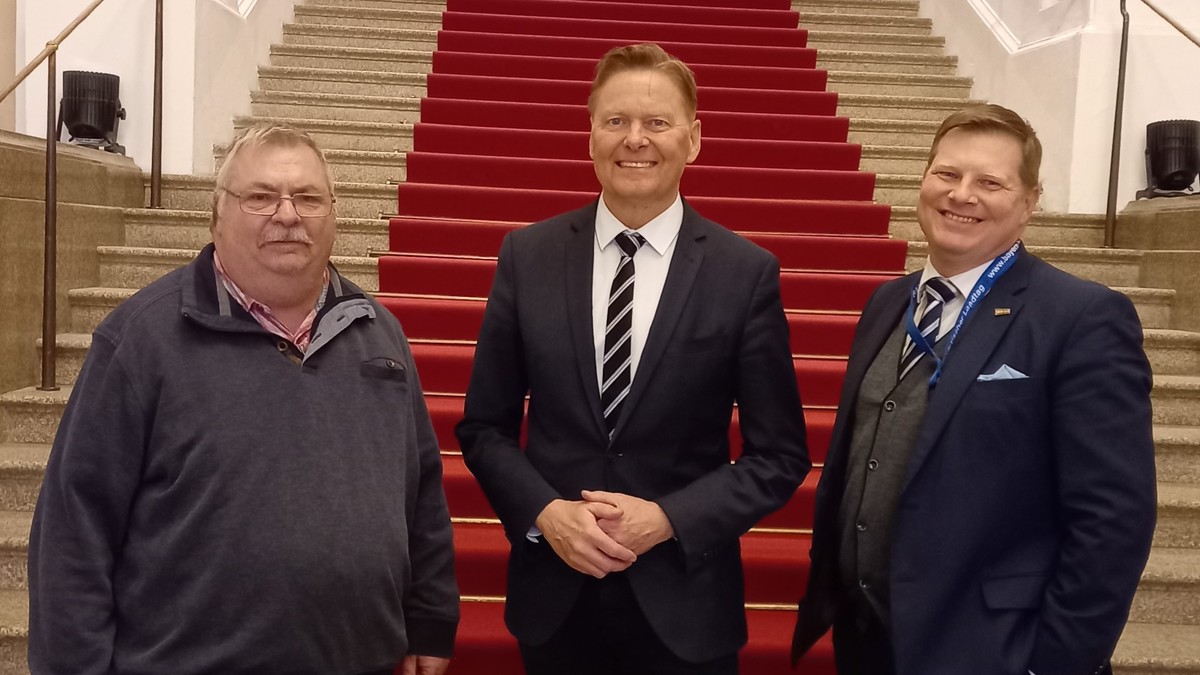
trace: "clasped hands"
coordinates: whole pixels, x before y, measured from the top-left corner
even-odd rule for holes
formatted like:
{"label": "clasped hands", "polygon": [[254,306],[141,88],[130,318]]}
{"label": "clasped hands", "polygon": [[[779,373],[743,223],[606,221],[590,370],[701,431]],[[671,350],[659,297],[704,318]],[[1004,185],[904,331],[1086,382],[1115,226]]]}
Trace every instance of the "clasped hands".
{"label": "clasped hands", "polygon": [[579,501],[556,499],[546,506],[536,519],[535,524],[557,555],[576,571],[598,578],[627,569],[643,553],[674,536],[673,527],[663,510],[654,502],[621,493],[584,490]]}

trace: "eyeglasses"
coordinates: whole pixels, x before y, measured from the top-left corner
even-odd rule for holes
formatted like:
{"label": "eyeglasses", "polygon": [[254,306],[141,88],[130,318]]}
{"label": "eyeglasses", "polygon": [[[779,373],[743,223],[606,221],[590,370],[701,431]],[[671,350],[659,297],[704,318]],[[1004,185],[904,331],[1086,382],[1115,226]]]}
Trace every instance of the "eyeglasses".
{"label": "eyeglasses", "polygon": [[321,193],[298,193],[291,195],[283,195],[276,192],[255,190],[238,193],[222,188],[226,192],[238,199],[241,210],[248,214],[274,216],[283,200],[290,200],[297,215],[301,217],[324,217],[331,214],[333,204],[336,200],[333,196]]}

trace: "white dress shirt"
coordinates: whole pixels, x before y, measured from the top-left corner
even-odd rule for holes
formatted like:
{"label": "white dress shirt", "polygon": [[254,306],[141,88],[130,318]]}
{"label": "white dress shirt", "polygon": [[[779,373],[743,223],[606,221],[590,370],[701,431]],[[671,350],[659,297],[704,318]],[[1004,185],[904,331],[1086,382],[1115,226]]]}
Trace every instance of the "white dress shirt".
{"label": "white dress shirt", "polygon": [[[681,198],[677,195],[675,201],[664,211],[637,230],[646,240],[634,257],[635,271],[631,342],[631,382],[636,371],[662,292],[682,223],[683,207]],[[603,386],[603,356],[608,304],[611,287],[621,256],[619,245],[613,242],[619,233],[629,229],[616,218],[607,207],[601,194],[596,214],[593,259],[592,302],[593,332],[598,388]],[[525,534],[528,540],[537,543],[543,534],[535,525]]]}
{"label": "white dress shirt", "polygon": [[[952,330],[958,319],[967,297],[973,290],[981,277],[994,261],[989,260],[981,265],[947,279],[956,290],[955,296],[951,301],[946,303],[943,309],[937,337],[939,340]],[[927,259],[920,281],[919,290],[930,278],[939,277],[946,278],[934,268],[932,262]],[[921,317],[926,303],[925,293],[921,292],[919,296],[915,317]]]}
{"label": "white dress shirt", "polygon": [[[658,306],[682,223],[683,207],[681,198],[677,195],[675,201],[664,211],[637,230],[646,241],[633,257],[635,269],[631,343],[631,381],[636,374],[641,355]],[[595,225],[595,245],[593,255],[592,302],[593,332],[598,386],[602,386],[603,353],[609,296],[621,255],[619,245],[614,242],[617,235],[628,229],[610,212],[601,194],[597,210]]]}

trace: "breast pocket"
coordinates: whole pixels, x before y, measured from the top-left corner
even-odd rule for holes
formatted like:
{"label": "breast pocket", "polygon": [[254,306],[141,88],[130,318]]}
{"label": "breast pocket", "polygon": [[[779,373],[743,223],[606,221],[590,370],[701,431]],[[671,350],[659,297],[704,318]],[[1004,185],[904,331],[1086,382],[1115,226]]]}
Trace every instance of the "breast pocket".
{"label": "breast pocket", "polygon": [[728,340],[728,335],[723,333],[704,336],[689,337],[680,342],[678,349],[679,352],[687,354],[693,354],[720,349],[724,347]]}
{"label": "breast pocket", "polygon": [[404,364],[398,360],[387,357],[377,357],[363,362],[360,366],[360,374],[366,378],[401,383],[407,382],[407,370]]}
{"label": "breast pocket", "polygon": [[1006,409],[1022,409],[1035,404],[1043,395],[1044,381],[1039,376],[1013,379],[976,381],[971,384],[964,399],[966,407],[993,413]]}

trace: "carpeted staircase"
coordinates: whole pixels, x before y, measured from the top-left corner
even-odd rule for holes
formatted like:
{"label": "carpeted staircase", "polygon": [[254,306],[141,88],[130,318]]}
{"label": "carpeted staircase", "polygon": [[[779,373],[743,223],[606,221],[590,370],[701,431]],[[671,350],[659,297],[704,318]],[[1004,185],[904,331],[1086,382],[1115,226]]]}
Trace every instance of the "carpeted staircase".
{"label": "carpeted staircase", "polygon": [[[312,0],[298,7],[252,96],[252,116],[235,120],[235,127],[275,118],[309,130],[326,149],[338,181],[339,233],[335,263],[399,316],[411,340],[442,447],[464,602],[455,675],[520,673],[515,646],[502,625],[506,541],[494,516],[456,451],[452,428],[460,416],[473,347],[501,236],[512,228],[588,203],[598,189],[587,155],[586,97],[593,63],[609,46],[641,40],[656,40],[694,67],[699,84],[704,151],[684,175],[683,193],[698,210],[770,249],[780,258],[795,360],[816,468],[789,505],[742,538],[751,640],[741,659],[747,675],[786,674],[792,611],[805,583],[812,493],[820,472],[857,310],[874,287],[924,259],[919,235],[913,205],[927,147],[939,120],[965,102],[971,87],[909,0],[753,0],[609,0]],[[1200,335],[1170,330],[1173,290],[1140,287],[1141,253],[1101,249],[1102,225],[1095,217],[1041,214],[1025,238],[1036,253],[1073,272],[1119,288],[1133,298],[1147,328],[1147,349],[1156,370],[1155,409],[1160,460],[1160,527],[1130,625],[1119,649],[1120,673],[1200,673]],[[71,291],[71,331],[60,335],[60,382],[73,382],[97,321],[135,289],[187,261],[209,239],[206,212],[212,177],[175,176],[165,179],[164,211],[129,209],[124,245],[101,248],[101,286]],[[24,672],[25,556],[30,515],[53,433],[70,388],[51,394],[24,389],[0,396],[0,563],[0,651],[0,673]],[[827,642],[802,672],[833,673]]]}

